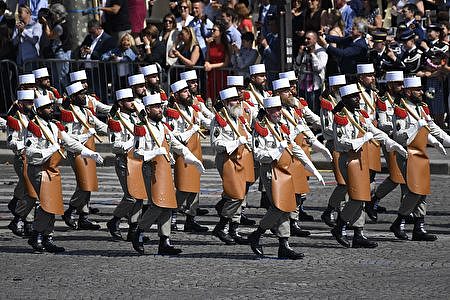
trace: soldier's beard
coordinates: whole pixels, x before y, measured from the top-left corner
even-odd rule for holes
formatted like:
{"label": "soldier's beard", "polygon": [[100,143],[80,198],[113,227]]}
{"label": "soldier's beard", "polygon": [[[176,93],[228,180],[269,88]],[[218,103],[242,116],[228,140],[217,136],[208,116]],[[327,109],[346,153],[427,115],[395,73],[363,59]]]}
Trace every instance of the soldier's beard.
{"label": "soldier's beard", "polygon": [[287,105],[287,106],[291,107],[295,107],[296,105],[296,98],[294,97],[289,97],[289,98],[285,100],[285,102]]}
{"label": "soldier's beard", "polygon": [[187,107],[192,105],[193,103],[193,99],[190,95],[189,97],[185,99],[181,99],[181,104]]}
{"label": "soldier's beard", "polygon": [[238,118],[243,115],[243,110],[242,106],[238,105],[234,105],[236,106],[228,106],[228,110],[231,116],[235,118]]}

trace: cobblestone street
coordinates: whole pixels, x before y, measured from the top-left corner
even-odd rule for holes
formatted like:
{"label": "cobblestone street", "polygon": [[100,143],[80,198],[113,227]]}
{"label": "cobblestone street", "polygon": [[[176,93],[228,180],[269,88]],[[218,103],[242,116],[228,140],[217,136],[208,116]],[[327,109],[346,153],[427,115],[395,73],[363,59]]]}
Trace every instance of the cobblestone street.
{"label": "cobblestone street", "polygon": [[[387,214],[379,214],[379,223],[366,225],[366,235],[380,243],[377,249],[345,249],[334,240],[328,227],[319,219],[334,186],[334,178],[331,172],[323,173],[327,186],[321,187],[312,179],[311,192],[305,205],[308,212],[314,216],[315,221],[303,223],[304,228],[311,231],[311,236],[307,238],[294,237],[289,240],[294,248],[305,253],[305,259],[297,261],[281,260],[277,259],[278,240],[269,232],[261,239],[267,258],[257,260],[248,245],[225,246],[209,232],[205,234],[189,234],[179,231],[172,233],[172,242],[183,249],[183,253],[178,257],[157,256],[158,235],[154,226],[147,235],[151,241],[146,246],[147,256],[138,256],[129,242],[113,241],[108,232],[105,224],[121,197],[121,190],[113,167],[102,167],[98,169],[100,191],[92,194],[92,206],[100,209],[100,214],[91,217],[102,225],[101,231],[70,231],[61,218],[57,217],[55,236],[56,244],[66,247],[66,252],[58,255],[48,254],[34,254],[26,240],[13,235],[7,227],[11,219],[7,206],[16,182],[16,177],[11,165],[2,165],[0,180],[0,258],[2,299],[121,298],[185,299],[276,298],[295,299],[316,298],[448,299],[450,291],[450,217],[449,187],[450,175],[432,175],[431,180],[432,195],[428,197],[427,229],[438,236],[437,242],[398,241],[389,230],[390,223],[395,219],[401,190],[396,190],[380,203],[388,209]],[[209,170],[202,178],[201,207],[209,209],[209,214],[198,218],[201,224],[206,225],[212,230],[218,219],[213,208],[221,193],[220,179],[216,170]],[[255,184],[250,190],[247,215],[259,221],[265,211],[258,208],[260,195]],[[74,174],[69,167],[62,167],[64,199],[66,204],[75,188]],[[253,231],[255,227],[242,227],[241,231],[246,234]],[[376,179],[379,184],[387,174],[379,174]],[[121,226],[125,235],[127,225],[124,219]],[[411,235],[412,225],[407,223],[408,234]],[[178,222],[183,225],[184,216],[180,215]]]}

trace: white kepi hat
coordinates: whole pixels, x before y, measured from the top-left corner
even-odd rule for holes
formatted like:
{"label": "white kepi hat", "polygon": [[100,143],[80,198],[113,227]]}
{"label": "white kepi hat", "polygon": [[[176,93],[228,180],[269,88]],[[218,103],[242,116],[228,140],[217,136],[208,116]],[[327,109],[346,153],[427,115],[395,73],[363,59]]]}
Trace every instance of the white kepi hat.
{"label": "white kepi hat", "polygon": [[283,79],[279,79],[272,82],[273,88],[274,91],[283,89],[288,88],[290,89],[290,84],[288,79],[286,78],[281,78]]}
{"label": "white kepi hat", "polygon": [[288,71],[286,72],[279,73],[279,77],[280,79],[285,78],[289,80],[290,81],[298,80],[297,79],[295,72],[296,71]]}
{"label": "white kepi hat", "polygon": [[266,73],[265,65],[263,64],[254,64],[256,65],[251,65],[249,68],[250,75],[260,74],[262,73]]}
{"label": "white kepi hat", "polygon": [[346,85],[339,88],[340,96],[342,97],[353,94],[357,93],[361,92],[360,91],[357,86],[357,84],[348,84],[350,85]]}
{"label": "white kepi hat", "polygon": [[279,96],[274,96],[266,98],[263,101],[264,108],[279,107],[281,107],[281,100]]}
{"label": "white kepi hat", "polygon": [[69,74],[71,83],[78,81],[87,80],[87,76],[85,70],[81,70],[73,72],[72,72]]}
{"label": "white kepi hat", "polygon": [[34,75],[36,79],[42,78],[49,77],[48,69],[45,67],[43,68],[37,69],[32,71],[32,72]]}
{"label": "white kepi hat", "polygon": [[142,84],[145,84],[145,78],[143,74],[136,74],[128,77],[128,85],[131,86]]}
{"label": "white kepi hat", "polygon": [[68,94],[68,96],[70,96],[83,90],[84,90],[84,88],[80,81],[73,83],[65,88]]}
{"label": "white kepi hat", "polygon": [[335,76],[331,76],[328,78],[329,84],[330,86],[343,85],[347,84],[346,83],[346,80],[345,75],[333,75]]}
{"label": "white kepi hat", "polygon": [[232,87],[219,91],[220,99],[224,101],[229,99],[239,97],[238,94],[237,90],[235,87]]}
{"label": "white kepi hat", "polygon": [[386,82],[394,82],[399,81],[403,82],[404,80],[404,78],[403,71],[387,71],[386,74],[385,78]]}
{"label": "white kepi hat", "polygon": [[188,71],[187,71],[180,73],[180,79],[183,80],[187,81],[192,80],[196,80],[197,78],[197,74],[195,70],[190,70]]}
{"label": "white kepi hat", "polygon": [[358,64],[357,67],[357,74],[370,74],[375,72],[373,64]]}
{"label": "white kepi hat", "polygon": [[34,99],[34,105],[36,109],[41,107],[52,103],[48,95],[42,95]]}
{"label": "white kepi hat", "polygon": [[118,101],[124,99],[129,98],[133,98],[133,93],[131,88],[125,88],[123,89],[118,90],[114,93],[116,94],[116,98]]}
{"label": "white kepi hat", "polygon": [[19,75],[19,85],[28,84],[35,84],[35,78],[34,74],[22,74],[24,75]]}
{"label": "white kepi hat", "polygon": [[171,85],[171,89],[173,93],[176,93],[188,87],[187,82],[184,80],[180,80],[172,84]]}
{"label": "white kepi hat", "polygon": [[154,93],[156,94],[151,94],[146,96],[143,98],[143,102],[144,106],[147,106],[157,104],[161,104],[161,97],[159,93]]}
{"label": "white kepi hat", "polygon": [[34,100],[35,96],[34,91],[32,90],[18,90],[17,93],[17,98],[19,101],[22,100]]}
{"label": "white kepi hat", "polygon": [[244,86],[244,77],[242,76],[233,76],[229,75],[231,76],[227,76],[227,86],[231,87],[232,86],[237,86],[241,87]]}
{"label": "white kepi hat", "polygon": [[420,87],[422,86],[421,79],[420,77],[407,77],[409,78],[404,78],[404,88],[413,88]]}
{"label": "white kepi hat", "polygon": [[148,66],[141,67],[141,73],[145,76],[151,75],[153,74],[157,74],[158,72],[158,70],[156,64],[152,64],[150,65],[146,65]]}

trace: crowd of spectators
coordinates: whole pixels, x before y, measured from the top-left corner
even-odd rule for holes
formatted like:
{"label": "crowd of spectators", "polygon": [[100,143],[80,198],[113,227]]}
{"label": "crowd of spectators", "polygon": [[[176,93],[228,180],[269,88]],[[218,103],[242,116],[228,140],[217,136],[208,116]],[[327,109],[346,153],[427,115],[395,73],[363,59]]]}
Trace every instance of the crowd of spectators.
{"label": "crowd of spectators", "polygon": [[[93,20],[88,23],[88,34],[80,45],[75,45],[66,10],[60,1],[10,1],[6,3],[0,0],[0,59],[14,60],[20,68],[25,62],[41,58],[77,59],[150,64],[157,63],[172,81],[178,80],[176,70],[170,66],[181,65],[186,68],[197,67],[206,98],[213,100],[224,85],[228,74],[239,74],[248,79],[250,65],[261,62],[266,65],[269,88],[272,81],[276,79],[281,68],[279,8],[269,0],[252,1],[244,0],[219,1],[213,0],[184,0],[169,2],[168,14],[161,16],[158,24],[144,23],[147,12],[144,1],[111,0],[101,1],[102,5],[99,9],[100,21]],[[293,68],[297,71],[299,94],[309,102],[314,111],[319,110],[319,98],[326,85],[326,77],[335,74],[355,74],[357,63],[374,62],[378,81],[382,83],[385,70],[404,70],[405,76],[414,75],[422,77],[433,114],[438,120],[439,125],[444,126],[443,117],[449,106],[448,49],[449,7],[444,0],[298,0],[292,2]],[[123,80],[136,69],[119,66],[113,75]],[[57,71],[62,82],[66,82],[69,69],[69,64],[62,64]]]}

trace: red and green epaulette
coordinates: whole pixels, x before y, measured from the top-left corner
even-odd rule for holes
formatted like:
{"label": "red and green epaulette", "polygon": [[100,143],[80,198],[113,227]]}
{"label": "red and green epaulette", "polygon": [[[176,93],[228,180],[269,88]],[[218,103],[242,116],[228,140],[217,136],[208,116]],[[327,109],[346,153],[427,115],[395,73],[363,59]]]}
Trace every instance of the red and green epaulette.
{"label": "red and green epaulette", "polygon": [[326,98],[321,98],[321,102],[320,104],[322,109],[329,111],[332,111],[333,109],[333,104],[332,102],[325,99]]}
{"label": "red and green epaulette", "polygon": [[379,110],[381,111],[385,111],[387,110],[387,106],[385,102],[386,101],[384,101],[380,98],[378,97],[376,101],[376,105]]}
{"label": "red and green epaulette", "polygon": [[280,126],[282,131],[286,134],[288,135],[290,134],[290,130],[288,126],[285,124],[281,124],[281,126]]}
{"label": "red and green epaulette", "polygon": [[262,126],[260,123],[261,122],[256,121],[254,126],[256,133],[258,133],[260,136],[265,137],[268,135],[268,130],[267,128]]}
{"label": "red and green epaulette", "polygon": [[61,96],[58,90],[54,87],[50,87],[50,89],[53,93],[55,97],[59,99],[60,97],[61,99]]}
{"label": "red and green epaulette", "polygon": [[247,122],[244,116],[239,116],[239,119],[241,123],[245,125],[246,123],[247,125]]}
{"label": "red and green epaulette", "polygon": [[308,107],[308,105],[307,101],[303,98],[299,98],[299,102],[305,107]]}
{"label": "red and green epaulette", "polygon": [[171,131],[173,131],[173,127],[167,122],[162,123]]}
{"label": "red and green epaulette", "polygon": [[201,95],[196,95],[196,99],[200,102],[204,103],[204,100]]}
{"label": "red and green epaulette", "polygon": [[428,105],[424,102],[421,103],[421,104],[424,111],[427,115],[430,115],[430,110]]}
{"label": "red and green epaulette", "polygon": [[134,135],[140,137],[141,137],[145,136],[146,132],[145,126],[141,125],[136,125],[138,124],[134,125]]}
{"label": "red and green epaulette", "polygon": [[13,130],[14,131],[20,131],[20,125],[19,120],[13,117],[8,115],[7,118],[7,126]]}
{"label": "red and green epaulette", "polygon": [[66,123],[70,123],[74,122],[74,116],[72,112],[72,111],[61,108],[60,110],[61,114],[60,113],[61,121]]}
{"label": "red and green epaulette", "polygon": [[160,90],[160,97],[162,101],[167,101],[168,99],[168,97],[165,91],[164,90]]}
{"label": "red and green epaulette", "polygon": [[215,119],[219,125],[220,126],[223,128],[227,126],[227,121],[223,118],[221,118],[223,117],[219,115],[221,114],[216,113],[215,115]]}
{"label": "red and green epaulette", "polygon": [[171,118],[174,119],[178,119],[180,116],[180,112],[179,114],[178,110],[168,107],[166,110],[166,116]]}
{"label": "red and green epaulette", "polygon": [[243,93],[243,97],[245,101],[247,101],[251,99],[251,96],[249,91],[244,91]]}
{"label": "red and green epaulette", "polygon": [[60,131],[67,131],[67,127],[62,124],[61,122],[57,121],[55,121],[56,126],[57,126]]}
{"label": "red and green epaulette", "polygon": [[336,113],[334,116],[334,122],[338,125],[342,126],[346,126],[348,123],[349,122],[347,116],[345,115],[341,115],[343,114]]}
{"label": "red and green epaulette", "polygon": [[30,120],[28,124],[27,130],[37,137],[40,138],[42,137],[42,132],[38,125],[32,121]]}
{"label": "red and green epaulette", "polygon": [[192,104],[192,108],[197,112],[200,112],[201,111],[200,107],[196,104]]}
{"label": "red and green epaulette", "polygon": [[303,117],[303,113],[302,109],[298,108],[296,108],[294,109],[296,113],[300,118]]}
{"label": "red and green epaulette", "polygon": [[394,114],[398,117],[402,119],[405,119],[406,118],[408,114],[406,109],[399,107],[401,106],[396,105],[394,109]]}
{"label": "red and green epaulette", "polygon": [[108,128],[109,128],[111,132],[121,132],[122,130],[121,124],[120,121],[117,120],[112,118],[109,118],[108,121]]}
{"label": "red and green epaulette", "polygon": [[364,118],[369,118],[370,117],[367,111],[363,109],[362,110],[361,108],[360,113]]}

